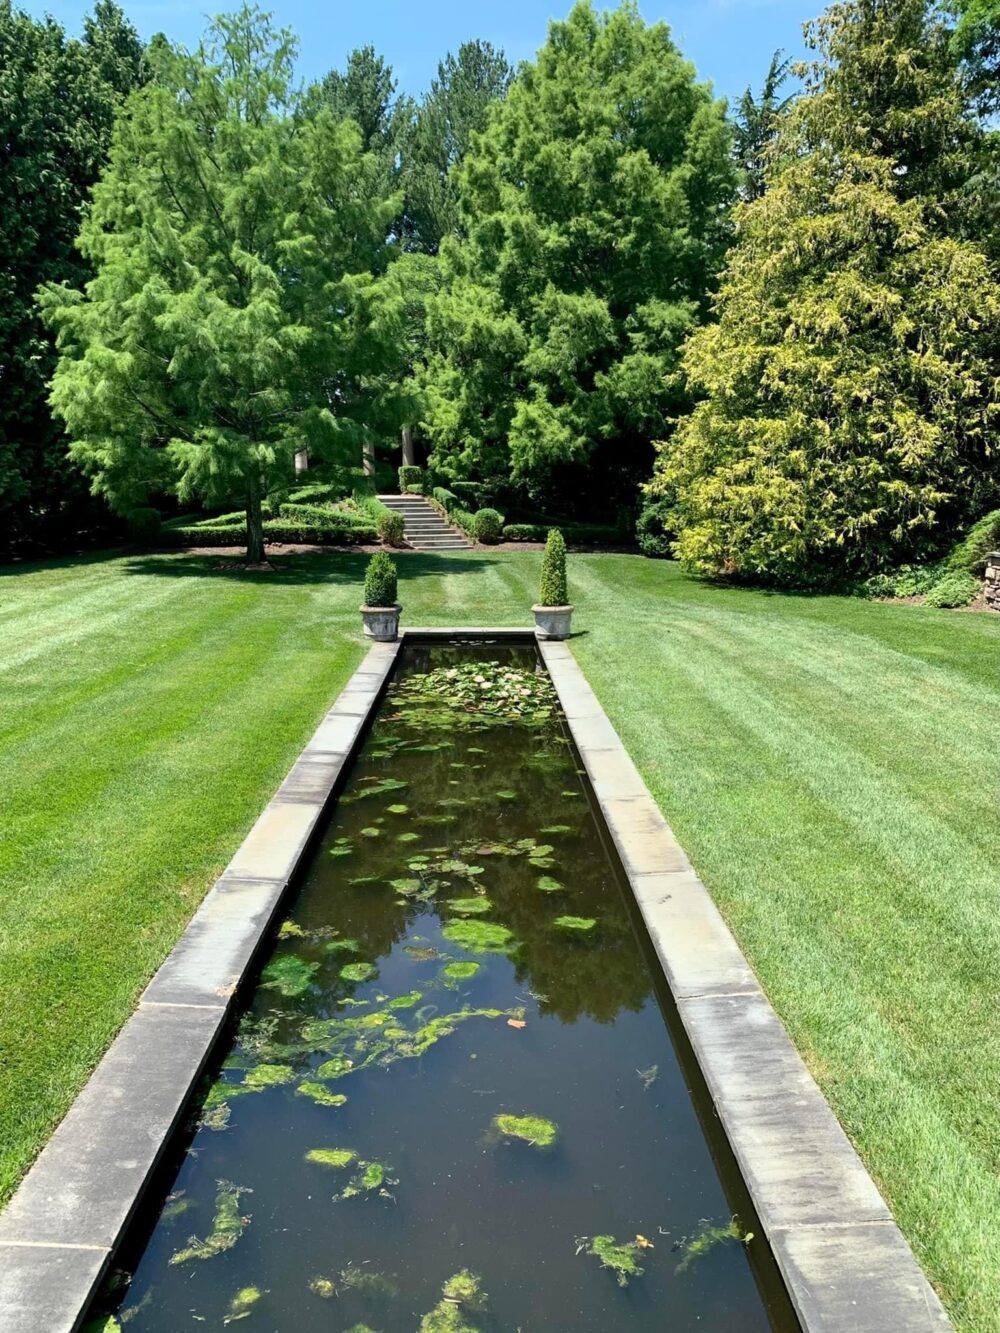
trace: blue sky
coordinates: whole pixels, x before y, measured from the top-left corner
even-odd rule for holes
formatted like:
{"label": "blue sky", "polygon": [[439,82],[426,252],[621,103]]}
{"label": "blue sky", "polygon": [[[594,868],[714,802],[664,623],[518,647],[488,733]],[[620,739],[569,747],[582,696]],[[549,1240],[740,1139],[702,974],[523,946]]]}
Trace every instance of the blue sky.
{"label": "blue sky", "polygon": [[[513,62],[531,57],[544,40],[548,18],[565,16],[572,0],[451,0],[430,0],[418,5],[400,0],[368,0],[362,4],[331,0],[262,0],[280,24],[293,28],[301,42],[299,69],[304,78],[315,78],[341,63],[352,48],[370,42],[391,62],[403,89],[416,95],[426,87],[441,57],[468,38],[481,37],[503,47]],[[734,99],[749,84],[758,88],[774,48],[782,46],[790,53],[801,54],[801,24],[823,10],[823,0],[647,0],[639,5],[646,21],[666,20],[685,55],[694,61],[701,77],[712,79],[718,92]],[[163,30],[172,40],[194,45],[203,29],[206,15],[234,6],[226,0],[118,0],[144,37]],[[80,30],[82,15],[92,7],[84,0],[14,0],[34,15],[49,12],[74,34]]]}

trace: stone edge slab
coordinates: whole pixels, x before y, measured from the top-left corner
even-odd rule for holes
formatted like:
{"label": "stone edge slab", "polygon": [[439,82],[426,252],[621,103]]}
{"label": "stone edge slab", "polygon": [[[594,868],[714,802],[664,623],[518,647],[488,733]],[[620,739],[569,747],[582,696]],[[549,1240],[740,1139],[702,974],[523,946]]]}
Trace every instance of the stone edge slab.
{"label": "stone edge slab", "polygon": [[259,951],[343,769],[352,756],[370,712],[378,702],[401,645],[373,644],[220,878],[205,897],[179,941],[141,996],[138,1006],[55,1131],[0,1218],[0,1328],[5,1333],[75,1333],[158,1165],[226,1021],[237,987]]}
{"label": "stone edge slab", "polygon": [[864,1166],[794,1046],[708,892],[691,867],[565,642],[538,641],[538,647],[556,687],[569,727],[628,878],[698,1064],[805,1333],[882,1333],[891,1328],[914,1333],[946,1333],[951,1323]]}

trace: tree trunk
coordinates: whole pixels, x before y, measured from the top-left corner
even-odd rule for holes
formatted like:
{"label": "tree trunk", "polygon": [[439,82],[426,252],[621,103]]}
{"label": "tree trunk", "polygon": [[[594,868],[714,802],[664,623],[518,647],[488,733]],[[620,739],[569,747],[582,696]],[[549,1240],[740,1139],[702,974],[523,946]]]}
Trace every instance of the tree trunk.
{"label": "tree trunk", "polygon": [[374,440],[366,439],[363,444],[363,467],[364,475],[370,477],[374,477],[375,473],[375,445]]}
{"label": "tree trunk", "polygon": [[412,426],[408,424],[402,427],[402,465],[407,466],[414,465],[415,461],[412,432]]}
{"label": "tree trunk", "polygon": [[246,513],[247,543],[246,559],[248,564],[259,564],[264,562],[265,556],[262,510],[259,479],[255,474],[251,474],[247,483]]}

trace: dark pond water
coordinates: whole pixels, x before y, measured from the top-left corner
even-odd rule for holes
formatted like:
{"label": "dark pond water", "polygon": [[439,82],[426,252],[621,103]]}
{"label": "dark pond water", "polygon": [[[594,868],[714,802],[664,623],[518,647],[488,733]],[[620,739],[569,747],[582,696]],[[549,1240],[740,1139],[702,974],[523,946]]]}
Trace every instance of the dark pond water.
{"label": "dark pond water", "polygon": [[[533,648],[407,647],[399,671],[302,882],[131,1279],[119,1276],[116,1317],[129,1333],[171,1333],[236,1325],[250,1333],[417,1333],[479,1329],[507,1333],[752,1333],[796,1327],[779,1296],[768,1295],[768,1257],[732,1190],[724,1189],[664,1018],[628,898],[608,855],[560,715]],[[477,1278],[489,1307],[467,1285],[443,1301],[443,1284],[465,1270]],[[478,698],[518,700],[520,719],[505,702],[493,717],[470,711]],[[595,1248],[620,1267],[604,1267]]]}

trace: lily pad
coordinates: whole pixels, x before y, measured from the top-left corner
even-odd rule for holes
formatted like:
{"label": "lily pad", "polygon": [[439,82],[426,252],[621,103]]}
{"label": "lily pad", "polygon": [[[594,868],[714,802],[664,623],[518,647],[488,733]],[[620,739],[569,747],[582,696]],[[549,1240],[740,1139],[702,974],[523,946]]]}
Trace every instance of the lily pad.
{"label": "lily pad", "polygon": [[376,975],[377,970],[374,964],[365,962],[346,964],[340,971],[341,978],[349,982],[364,982]]}
{"label": "lily pad", "polygon": [[586,934],[592,931],[597,923],[596,918],[586,918],[568,915],[556,917],[553,924],[556,928],[575,934]]}
{"label": "lily pad", "polygon": [[501,925],[475,920],[463,919],[449,922],[442,928],[442,935],[451,942],[471,952],[482,953],[502,953],[513,947],[515,942],[511,931]]}
{"label": "lily pad", "polygon": [[513,801],[518,798],[518,794],[516,791],[509,789],[499,789],[495,794],[498,799],[505,801]]}
{"label": "lily pad", "polygon": [[471,916],[485,914],[491,911],[493,907],[492,902],[486,896],[475,896],[473,897],[449,899],[447,905],[450,910],[464,916]]}
{"label": "lily pad", "polygon": [[542,875],[537,882],[537,887],[542,891],[548,893],[563,891],[565,886],[559,881],[548,875]]}
{"label": "lily pad", "polygon": [[482,964],[472,961],[458,961],[447,964],[442,970],[441,976],[446,985],[453,985],[465,980],[471,980],[481,969]]}

